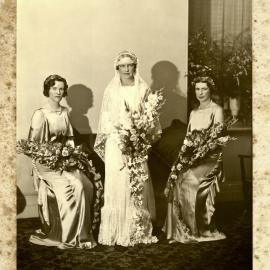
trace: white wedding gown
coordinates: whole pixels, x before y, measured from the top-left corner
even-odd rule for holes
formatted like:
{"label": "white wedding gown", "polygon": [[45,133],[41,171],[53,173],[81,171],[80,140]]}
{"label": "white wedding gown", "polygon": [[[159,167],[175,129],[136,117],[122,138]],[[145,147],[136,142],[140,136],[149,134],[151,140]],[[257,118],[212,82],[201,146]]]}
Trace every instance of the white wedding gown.
{"label": "white wedding gown", "polygon": [[[155,206],[153,189],[150,177],[145,183],[143,191],[143,204],[139,214],[141,214],[143,218],[143,222],[141,230],[141,237],[134,237],[134,227],[138,226],[134,222],[134,216],[137,212],[130,200],[130,181],[128,171],[128,169],[124,166],[122,154],[118,146],[119,142],[119,138],[116,129],[115,132],[111,132],[106,141],[105,148],[105,177],[104,206],[101,211],[101,222],[98,242],[105,245],[113,245],[132,246],[139,243],[148,243],[157,242],[156,238],[152,236],[152,225],[151,220],[155,218]],[[121,86],[118,91],[117,95],[121,102],[118,104],[121,104],[118,111],[112,112],[118,114],[119,123],[127,124],[127,113],[125,110],[125,102],[133,109],[137,109],[139,104],[140,96],[138,99],[138,89],[134,86]],[[147,164],[145,164],[147,171],[148,169]]]}

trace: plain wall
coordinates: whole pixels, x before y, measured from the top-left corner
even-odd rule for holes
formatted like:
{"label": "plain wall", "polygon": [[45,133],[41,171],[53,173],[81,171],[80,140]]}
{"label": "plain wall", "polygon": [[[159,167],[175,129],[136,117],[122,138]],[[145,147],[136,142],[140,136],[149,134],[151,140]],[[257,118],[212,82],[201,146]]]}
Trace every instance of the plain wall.
{"label": "plain wall", "polygon": [[[30,119],[33,111],[41,106],[46,101],[42,94],[42,84],[47,75],[56,73],[62,75],[67,79],[69,86],[82,85],[91,90],[93,94],[93,103],[86,114],[92,131],[96,131],[102,95],[105,88],[114,75],[113,64],[115,57],[121,50],[129,49],[135,52],[140,62],[140,74],[150,86],[152,82],[151,68],[158,65],[161,71],[169,72],[173,67],[180,72],[179,80],[175,84],[174,92],[186,96],[186,86],[187,54],[188,8],[186,1],[171,0],[167,2],[163,0],[78,0],[74,1],[60,0],[49,1],[39,0],[18,0],[17,5],[17,111],[17,130],[18,138],[25,137],[28,131]],[[181,106],[178,110],[181,120],[186,122],[186,106]],[[81,132],[89,132],[81,127],[75,122]],[[164,80],[172,75],[165,74]]]}
{"label": "plain wall", "polygon": [[[17,0],[17,139],[26,138],[28,133],[31,117],[35,109],[42,107],[46,100],[42,93],[43,80],[50,74],[59,74],[66,78],[70,87],[68,105],[72,111],[71,122],[80,133],[96,133],[98,118],[103,92],[105,88],[114,75],[113,64],[116,54],[125,49],[129,49],[135,52],[139,59],[140,74],[148,84],[155,88],[163,87],[166,101],[161,117],[162,128],[169,126],[174,118],[186,123],[187,105],[186,99],[187,85],[186,81],[187,63],[188,29],[188,1],[170,0],[171,1],[159,0],[60,0],[49,1],[41,0]],[[28,206],[36,203],[31,176],[31,168],[29,159],[19,155],[17,165],[17,184],[22,195],[26,197],[26,202]],[[29,208],[24,216],[31,216],[36,207]],[[68,104],[64,100],[63,105]]]}

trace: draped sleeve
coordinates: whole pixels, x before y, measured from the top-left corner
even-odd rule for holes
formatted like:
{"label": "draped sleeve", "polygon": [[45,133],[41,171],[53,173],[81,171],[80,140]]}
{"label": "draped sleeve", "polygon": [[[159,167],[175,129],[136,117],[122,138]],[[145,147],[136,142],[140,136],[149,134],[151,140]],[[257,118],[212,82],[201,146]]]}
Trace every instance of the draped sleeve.
{"label": "draped sleeve", "polygon": [[69,137],[74,137],[73,127],[72,126],[70,121],[69,112],[67,108],[65,107],[63,107],[63,113],[66,115],[64,116],[66,123],[66,137],[71,138]]}
{"label": "draped sleeve", "polygon": [[190,132],[191,130],[191,119],[193,114],[193,110],[192,110],[189,117],[189,120],[187,128],[187,132],[186,133]]}
{"label": "draped sleeve", "polygon": [[66,129],[66,133],[65,135],[67,139],[66,143],[74,148],[75,147],[74,134],[73,128],[70,121],[70,117],[68,109],[64,107],[65,113]]}
{"label": "draped sleeve", "polygon": [[[47,142],[50,140],[49,126],[47,120],[46,122],[45,116],[41,109],[37,109],[34,113],[32,117],[31,122],[28,138],[28,140],[32,141],[36,141],[40,143]],[[32,173],[31,173],[33,177],[34,189],[38,192],[39,196],[39,201],[40,199],[40,190],[39,188],[42,177],[38,171],[36,162],[32,159]]]}
{"label": "draped sleeve", "polygon": [[216,107],[213,114],[214,116],[214,123],[223,123],[224,121],[224,119],[223,108],[217,105],[216,106]]}
{"label": "draped sleeve", "polygon": [[50,135],[48,121],[46,121],[44,114],[41,109],[39,109],[34,112],[34,113],[31,120],[31,124],[29,132],[28,139],[31,141],[37,141],[41,143],[50,141]]}

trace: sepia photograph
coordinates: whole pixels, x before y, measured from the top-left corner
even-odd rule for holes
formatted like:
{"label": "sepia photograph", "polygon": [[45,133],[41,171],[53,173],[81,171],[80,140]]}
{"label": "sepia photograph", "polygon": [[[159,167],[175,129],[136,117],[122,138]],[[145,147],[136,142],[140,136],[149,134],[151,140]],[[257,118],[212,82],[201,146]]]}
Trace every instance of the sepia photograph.
{"label": "sepia photograph", "polygon": [[253,269],[252,241],[253,117],[253,65],[252,0],[168,0],[76,0],[16,0],[16,127],[17,269],[143,269],[246,270]]}

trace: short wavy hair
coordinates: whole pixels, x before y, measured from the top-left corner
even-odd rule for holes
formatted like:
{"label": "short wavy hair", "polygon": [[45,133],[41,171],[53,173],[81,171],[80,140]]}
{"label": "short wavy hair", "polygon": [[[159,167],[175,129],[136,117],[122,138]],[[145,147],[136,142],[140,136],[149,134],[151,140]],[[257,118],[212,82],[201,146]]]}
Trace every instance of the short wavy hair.
{"label": "short wavy hair", "polygon": [[47,97],[49,97],[49,91],[52,86],[54,86],[56,81],[60,81],[64,83],[64,90],[63,97],[67,96],[67,92],[68,86],[66,79],[60,76],[61,75],[53,74],[55,75],[51,75],[46,78],[43,85],[43,95]]}
{"label": "short wavy hair", "polygon": [[216,86],[213,79],[209,76],[199,76],[195,78],[194,78],[192,82],[192,86],[193,86],[195,90],[195,87],[196,83],[206,83],[209,89],[211,94],[214,94],[212,93],[216,92]]}

